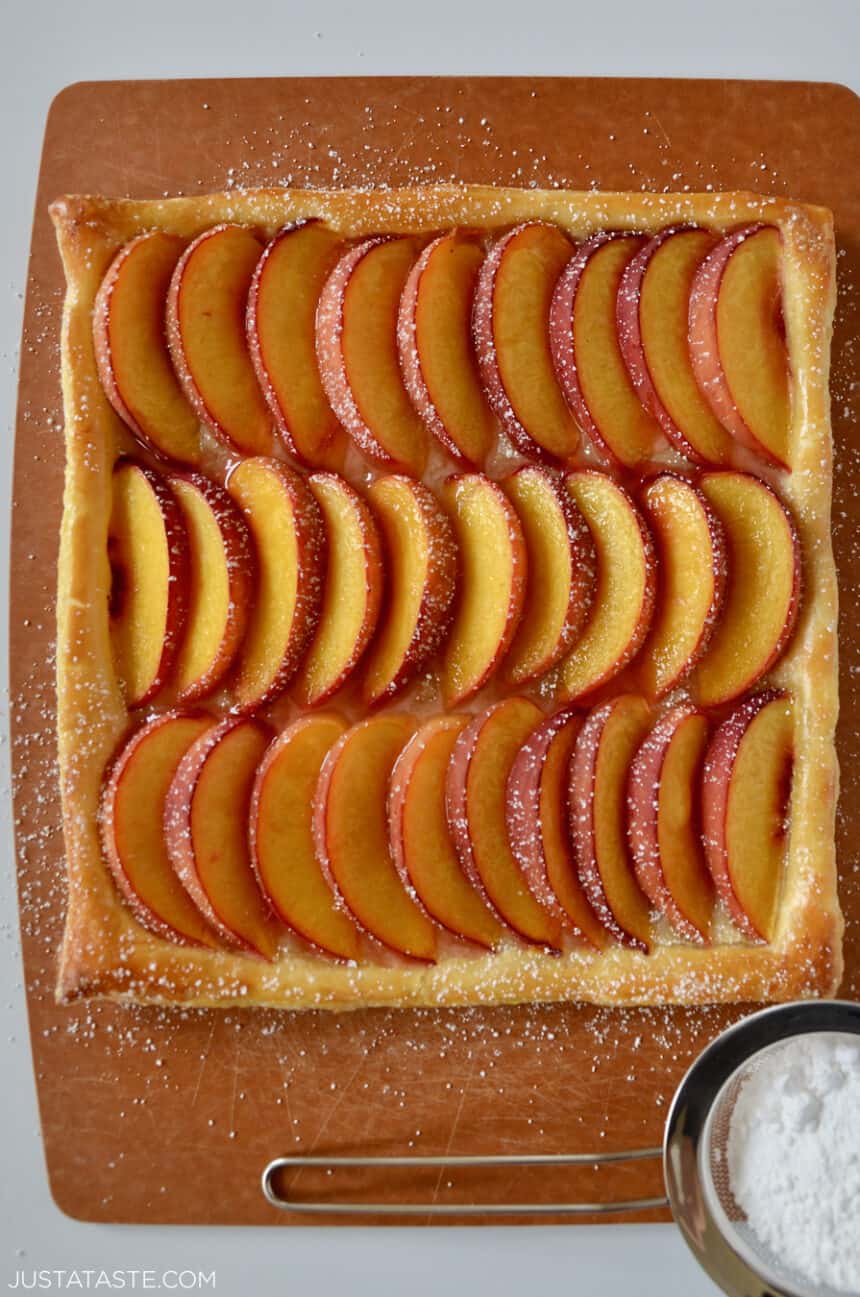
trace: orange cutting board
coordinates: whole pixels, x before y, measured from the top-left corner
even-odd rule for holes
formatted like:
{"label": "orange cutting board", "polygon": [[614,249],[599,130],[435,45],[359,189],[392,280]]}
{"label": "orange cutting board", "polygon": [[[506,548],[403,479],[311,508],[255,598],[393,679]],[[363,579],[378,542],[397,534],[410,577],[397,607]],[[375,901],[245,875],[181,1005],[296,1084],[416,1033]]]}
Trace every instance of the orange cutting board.
{"label": "orange cutting board", "polygon": [[[61,830],[54,761],[53,674],[55,564],[61,505],[63,458],[58,344],[63,281],[46,207],[68,191],[144,197],[265,184],[312,186],[395,185],[451,180],[512,185],[620,189],[754,189],[830,206],[835,211],[840,254],[833,384],[837,476],[834,531],[842,594],[842,807],[838,826],[843,904],[848,915],[846,997],[860,992],[860,822],[850,814],[860,795],[857,604],[860,569],[855,428],[860,425],[860,107],[854,94],[836,85],[662,80],[406,78],[129,82],[75,84],[55,100],[48,119],[36,205],[22,351],[13,502],[11,642],[11,684],[19,886],[32,1043],[48,1169],[54,1198],[66,1213],[86,1220],[159,1223],[303,1223],[268,1206],[260,1192],[259,1175],[269,1158],[293,1152],[451,1153],[600,1151],[659,1143],[667,1105],[680,1077],[701,1046],[746,1009],[619,1011],[567,1006],[428,1011],[368,1011],[342,1015],[138,1009],[99,1004],[57,1008],[52,993],[64,898]],[[387,1173],[374,1177],[300,1177],[293,1190],[354,1195],[371,1201],[607,1200],[661,1193],[659,1166],[637,1163],[573,1171]]]}

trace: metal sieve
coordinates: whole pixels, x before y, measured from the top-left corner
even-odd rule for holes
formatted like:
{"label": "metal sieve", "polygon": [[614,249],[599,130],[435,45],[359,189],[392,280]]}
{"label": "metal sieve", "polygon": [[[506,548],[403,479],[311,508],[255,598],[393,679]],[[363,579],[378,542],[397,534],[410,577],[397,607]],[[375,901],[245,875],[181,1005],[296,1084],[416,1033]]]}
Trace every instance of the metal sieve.
{"label": "metal sieve", "polygon": [[450,1217],[607,1214],[669,1205],[684,1238],[700,1264],[729,1297],[847,1297],[842,1293],[811,1286],[782,1267],[779,1258],[765,1254],[732,1195],[726,1153],[731,1115],[741,1087],[768,1054],[798,1035],[821,1032],[860,1035],[860,1005],[844,1001],[805,1001],[765,1008],[726,1030],[704,1050],[685,1075],[673,1099],[665,1126],[662,1153],[666,1198],[600,1202],[517,1203],[361,1202],[327,1199],[312,1201],[280,1192],[277,1179],[284,1173],[310,1167],[327,1170],[356,1168],[493,1167],[593,1165],[660,1157],[660,1147],[572,1154],[509,1154],[493,1156],[326,1156],[299,1153],[271,1160],[262,1173],[262,1191],[271,1205],[290,1212],[347,1215]]}
{"label": "metal sieve", "polygon": [[664,1177],[672,1213],[690,1249],[714,1281],[731,1297],[847,1297],[836,1290],[811,1284],[787,1268],[780,1258],[768,1252],[753,1233],[731,1190],[727,1150],[732,1113],[744,1084],[773,1052],[786,1050],[791,1039],[813,1033],[833,1033],[846,1036],[860,1036],[860,1005],[843,1001],[806,1001],[769,1008],[754,1014],[722,1033],[695,1061],[680,1084],[668,1114],[664,1138]]}

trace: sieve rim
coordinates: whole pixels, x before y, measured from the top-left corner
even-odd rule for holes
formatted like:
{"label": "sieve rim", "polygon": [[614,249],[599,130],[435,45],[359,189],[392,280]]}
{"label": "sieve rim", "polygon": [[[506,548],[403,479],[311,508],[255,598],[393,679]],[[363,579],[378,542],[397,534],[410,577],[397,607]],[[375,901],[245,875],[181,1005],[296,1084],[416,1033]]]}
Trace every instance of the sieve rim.
{"label": "sieve rim", "polygon": [[762,1049],[800,1035],[824,1032],[840,1032],[860,1035],[860,1004],[843,1000],[806,1000],[771,1006],[754,1013],[722,1032],[695,1060],[678,1086],[667,1114],[663,1143],[663,1174],[671,1211],[686,1243],[702,1267],[729,1297],[808,1297],[808,1291],[774,1281],[774,1276],[758,1272],[735,1248],[718,1223],[702,1183],[699,1151],[709,1115],[725,1084]]}

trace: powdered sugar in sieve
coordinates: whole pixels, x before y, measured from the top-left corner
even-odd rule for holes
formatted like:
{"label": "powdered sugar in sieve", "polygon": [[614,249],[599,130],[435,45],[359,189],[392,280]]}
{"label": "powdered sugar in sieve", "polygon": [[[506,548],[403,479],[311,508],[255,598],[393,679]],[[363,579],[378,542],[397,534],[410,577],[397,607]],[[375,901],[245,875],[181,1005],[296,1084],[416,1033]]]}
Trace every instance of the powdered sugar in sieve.
{"label": "powdered sugar in sieve", "polygon": [[711,1109],[701,1148],[707,1163],[704,1183],[725,1229],[759,1269],[764,1265],[783,1281],[802,1280],[823,1294],[860,1293],[860,1038],[842,1033],[822,1032],[794,1037],[762,1050],[726,1082]]}
{"label": "powdered sugar in sieve", "polygon": [[711,1276],[730,1297],[860,1297],[860,1005],[844,1001],[804,1001],[761,1010],[724,1031],[696,1060],[679,1087],[668,1115],[664,1143],[664,1175],[672,1212],[689,1246]]}

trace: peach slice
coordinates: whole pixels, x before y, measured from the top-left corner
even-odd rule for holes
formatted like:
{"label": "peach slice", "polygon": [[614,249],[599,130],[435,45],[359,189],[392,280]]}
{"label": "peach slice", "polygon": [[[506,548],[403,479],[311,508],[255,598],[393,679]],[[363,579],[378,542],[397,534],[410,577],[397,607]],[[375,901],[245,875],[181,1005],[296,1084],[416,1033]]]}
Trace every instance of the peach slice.
{"label": "peach slice", "polygon": [[360,955],[360,937],[351,919],[336,903],[315,854],[312,823],[312,805],[319,774],[326,755],[347,728],[343,719],[329,713],[299,718],[276,738],[267,750],[257,771],[251,801],[249,828],[252,861],[260,887],[283,922],[310,943],[340,959],[357,960]]}
{"label": "peach slice", "polygon": [[593,912],[580,883],[571,847],[567,805],[570,761],[582,723],[582,715],[567,709],[545,719],[530,734],[514,759],[507,782],[507,828],[511,848],[526,881],[536,898],[548,909],[563,914],[565,924],[600,949],[606,944],[607,933]]}
{"label": "peach slice", "polygon": [[246,340],[243,318],[253,273],[263,248],[255,233],[244,226],[227,224],[216,226],[200,235],[186,250],[174,269],[167,300],[167,336],[173,364],[186,396],[202,422],[230,448],[249,455],[268,454],[272,444],[272,417],[256,379]]}
{"label": "peach slice", "polygon": [[495,420],[481,387],[471,332],[472,305],[479,271],[484,258],[482,247],[474,236],[457,230],[434,239],[423,251],[408,276],[400,302],[397,334],[401,369],[405,386],[415,409],[438,441],[456,459],[480,467],[495,444]]}
{"label": "peach slice", "polygon": [[189,602],[186,630],[171,677],[179,702],[197,700],[216,689],[230,667],[245,634],[255,590],[255,559],[249,532],[239,509],[224,489],[201,474],[172,475],[168,480],[182,513],[189,544]]}
{"label": "peach slice", "polygon": [[371,238],[345,252],[324,284],[316,313],[316,348],[320,375],[328,399],[338,418],[363,453],[385,465],[420,476],[427,462],[428,433],[406,394],[399,366],[397,337],[399,304],[409,274],[420,247],[413,238]]}
{"label": "peach slice", "polygon": [[409,477],[394,475],[377,479],[368,491],[369,501],[381,531],[388,592],[379,629],[367,660],[363,689],[365,701],[372,705],[396,693],[423,669],[442,643],[451,623],[457,575],[457,549],[450,520],[429,488]]}
{"label": "peach slice", "polygon": [[656,546],[659,576],[655,615],[638,664],[639,687],[652,699],[660,698],[677,686],[688,675],[707,648],[722,610],[726,584],[727,553],[724,529],[707,500],[688,480],[671,473],[662,473],[646,485],[640,500]]}
{"label": "peach slice", "polygon": [[319,623],[297,680],[298,695],[305,706],[317,705],[337,691],[357,665],[373,635],[380,611],[385,573],[380,536],[370,508],[345,480],[334,474],[316,474],[307,481],[320,507],[328,540],[326,566]]}
{"label": "peach slice", "polygon": [[638,750],[630,768],[628,787],[628,833],[638,883],[656,910],[666,917],[680,936],[700,944],[708,944],[715,891],[706,866],[700,834],[699,789],[709,727],[706,717],[686,702],[675,706],[658,721]]}
{"label": "peach slice", "polygon": [[95,355],[101,384],[112,407],[133,432],[156,453],[189,466],[198,464],[200,457],[200,430],[197,416],[185,397],[170,361],[165,332],[165,304],[171,277],[185,246],[185,239],[155,230],[135,238],[117,252],[99,288],[93,308],[93,334]]}
{"label": "peach slice", "polygon": [[790,379],[781,307],[782,289],[782,253],[780,232],[774,227],[751,224],[726,235],[700,265],[692,283],[689,305],[689,346],[693,369],[701,390],[719,421],[738,441],[777,466],[789,469]]}
{"label": "peach slice", "polygon": [[627,842],[625,798],[629,769],[635,753],[650,728],[650,710],[644,698],[629,694],[619,696],[593,710],[586,719],[579,734],[570,767],[569,796],[569,818],[574,857],[581,884],[595,914],[617,942],[647,952],[652,939],[649,904],[637,881]]}
{"label": "peach slice", "polygon": [[503,486],[514,505],[524,533],[529,577],[522,620],[505,662],[505,675],[513,684],[522,684],[544,674],[570,649],[582,631],[591,608],[596,579],[596,555],[590,531],[569,493],[547,470],[525,465],[503,480]]}
{"label": "peach slice", "polygon": [[341,243],[339,237],[320,220],[312,218],[284,227],[266,246],[254,269],[247,302],[246,329],[249,349],[257,378],[288,452],[312,468],[339,468],[342,463],[345,439],[339,423],[327,401],[317,367],[315,347],[315,317],[318,300],[326,280],[336,262]]}
{"label": "peach slice", "polygon": [[636,469],[650,459],[660,438],[660,427],[640,402],[623,361],[617,328],[616,303],[623,272],[644,244],[638,235],[600,233],[580,246],[559,279],[553,295],[550,313],[550,337],[555,368],[569,406],[598,452],[612,462]]}
{"label": "peach slice", "polygon": [[445,793],[448,768],[457,737],[467,723],[468,717],[441,715],[426,722],[406,744],[393,769],[389,792],[389,845],[394,863],[405,887],[413,893],[431,918],[458,936],[492,950],[503,936],[502,926],[461,872],[447,823]]}
{"label": "peach slice", "polygon": [[227,484],[230,495],[242,511],[253,538],[257,561],[257,586],[251,616],[230,684],[237,708],[242,711],[259,706],[277,696],[293,678],[317,628],[322,600],[322,584],[326,558],[326,532],[316,494],[299,474],[278,460],[261,457],[241,461],[230,473]]}
{"label": "peach slice", "polygon": [[729,556],[729,575],[723,611],[707,651],[693,675],[692,690],[700,706],[713,706],[730,701],[753,686],[778,660],[790,640],[800,606],[802,579],[800,547],[792,519],[783,503],[769,486],[753,475],[731,472],[703,473],[698,485],[722,523],[726,533]]}
{"label": "peach slice", "polygon": [[109,613],[114,659],[129,708],[141,706],[158,692],[170,676],[185,626],[188,598],[189,575],[187,538],[182,513],[173,492],[158,472],[132,459],[118,459],[112,475],[112,506],[108,529],[107,546],[112,578]]}
{"label": "peach slice", "polygon": [[277,953],[281,930],[259,888],[252,867],[247,834],[249,810],[256,771],[273,734],[268,726],[256,719],[229,718],[208,729],[190,746],[178,766],[165,798],[163,828],[167,852],[177,876],[203,916],[225,941],[272,960]]}
{"label": "peach slice", "polygon": [[606,475],[591,469],[569,473],[565,485],[589,526],[597,553],[597,584],[591,615],[585,630],[559,668],[559,691],[567,701],[583,697],[619,673],[635,656],[648,633],[654,608],[656,584],[656,563],[653,543],[643,518],[626,491]]}
{"label": "peach slice", "polygon": [[406,956],[430,962],[435,961],[437,936],[435,926],[403,886],[388,848],[387,793],[391,771],[400,752],[414,731],[414,720],[405,714],[389,712],[364,720],[343,734],[324,759],[315,795],[313,827],[317,857],[334,894],[340,898],[359,924],[385,945]]}
{"label": "peach slice", "polygon": [[790,798],[793,755],[793,719],[791,699],[782,691],[766,690],[746,700],[718,727],[706,754],[702,787],[702,809],[706,859],[718,893],[738,929],[749,939],[768,942],[772,939],[776,924]]}
{"label": "peach slice", "polygon": [[187,943],[218,947],[218,939],[180,883],[171,866],[161,830],[166,795],[179,763],[192,744],[215,724],[209,716],[164,713],[136,731],[122,749],[109,774],[101,799],[100,826],[104,855],[119,890],[139,922],[160,937],[182,944]]}
{"label": "peach slice", "polygon": [[507,781],[516,755],[543,716],[539,708],[526,698],[514,697],[498,702],[472,719],[458,734],[450,759],[446,782],[446,805],[449,828],[459,861],[468,881],[484,897],[505,922],[528,941],[557,949],[562,931],[558,916],[540,904],[530,890],[508,839],[506,820]]}
{"label": "peach slice", "polygon": [[487,682],[509,648],[518,627],[524,604],[527,574],[527,553],[522,529],[514,509],[498,485],[478,473],[450,476],[443,485],[443,497],[452,513],[460,558],[459,590],[442,669],[442,687],[447,706],[455,706],[476,692]]}
{"label": "peach slice", "polygon": [[531,221],[512,230],[494,244],[481,267],[474,303],[473,328],[480,371],[490,403],[516,449],[526,456],[568,461],[577,449],[580,435],[566,405],[553,368],[549,331],[550,304],[555,285],[573,250],[568,238],[557,226]]}
{"label": "peach slice", "polygon": [[689,298],[696,269],[718,240],[713,233],[691,226],[676,226],[664,229],[647,242],[627,264],[620,283],[617,300],[617,323],[621,352],[640,400],[678,452],[698,464],[724,464],[731,460],[732,440],[716,417],[699,389],[690,360],[688,318]]}

